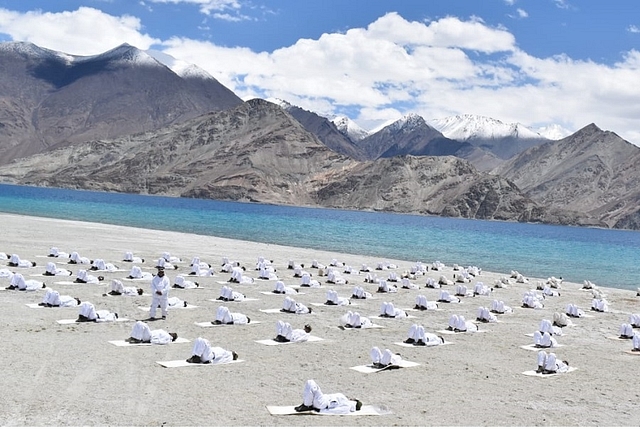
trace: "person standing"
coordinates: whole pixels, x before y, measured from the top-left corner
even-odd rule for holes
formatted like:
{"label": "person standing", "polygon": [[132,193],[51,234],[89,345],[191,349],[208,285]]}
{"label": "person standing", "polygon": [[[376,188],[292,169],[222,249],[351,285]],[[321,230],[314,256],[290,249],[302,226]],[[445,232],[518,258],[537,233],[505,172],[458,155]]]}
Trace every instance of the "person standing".
{"label": "person standing", "polygon": [[159,268],[157,273],[151,281],[151,285],[152,301],[150,309],[149,318],[151,320],[155,320],[156,309],[159,305],[161,308],[162,320],[166,319],[168,308],[168,295],[170,287],[170,283],[169,279],[165,274],[164,269]]}

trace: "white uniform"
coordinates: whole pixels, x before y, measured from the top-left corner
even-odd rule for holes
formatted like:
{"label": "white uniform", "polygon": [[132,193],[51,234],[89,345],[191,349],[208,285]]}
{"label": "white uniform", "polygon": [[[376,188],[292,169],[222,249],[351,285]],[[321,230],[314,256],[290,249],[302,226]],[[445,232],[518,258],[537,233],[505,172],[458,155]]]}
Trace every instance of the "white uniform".
{"label": "white uniform", "polygon": [[306,314],[312,311],[306,306],[302,304],[297,302],[291,298],[287,296],[283,303],[283,310],[286,312],[300,314]]}
{"label": "white uniform", "polygon": [[311,335],[302,329],[293,329],[290,323],[281,321],[276,322],[276,335],[281,336],[285,338],[290,342],[304,342],[308,340]]}
{"label": "white uniform", "polygon": [[407,340],[404,341],[405,343],[428,346],[438,345],[445,344],[442,338],[431,333],[427,333],[422,325],[414,324],[410,327]]}
{"label": "white uniform", "polygon": [[381,293],[396,293],[397,291],[397,286],[393,285],[388,285],[387,281],[383,279],[378,281],[378,289],[377,291]]}
{"label": "white uniform", "polygon": [[73,264],[91,264],[91,260],[86,257],[82,257],[75,251],[71,253],[69,262]]}
{"label": "white uniform", "polygon": [[300,286],[305,287],[320,287],[320,283],[318,281],[314,280],[311,279],[311,274],[304,272],[301,277],[301,282]]}
{"label": "white uniform", "polygon": [[123,257],[123,261],[127,262],[131,262],[135,263],[140,264],[144,262],[144,259],[137,257],[133,255],[133,252],[129,251],[125,252],[125,253]]}
{"label": "white uniform", "polygon": [[567,316],[573,317],[575,318],[579,318],[584,316],[584,312],[578,308],[578,306],[574,304],[571,303],[566,306],[566,310],[565,311]]}
{"label": "white uniform", "polygon": [[384,367],[390,365],[398,365],[402,360],[401,356],[393,353],[388,349],[382,350],[375,345],[370,351],[370,355],[373,365],[377,367]]}
{"label": "white uniform", "polygon": [[490,288],[483,283],[482,282],[478,282],[474,285],[474,289],[473,291],[474,295],[488,296],[491,292],[491,288]]}
{"label": "white uniform", "polygon": [[44,274],[44,275],[51,276],[69,276],[73,273],[70,271],[65,269],[57,268],[56,264],[52,262],[48,262],[46,266],[46,270]]}
{"label": "white uniform", "polygon": [[88,274],[86,270],[78,270],[77,277],[75,281],[77,283],[82,283],[96,284],[100,283],[98,277]]}
{"label": "white uniform", "polygon": [[540,331],[534,331],[534,343],[536,347],[548,348],[557,347],[558,345],[557,340],[548,332],[541,333]]}
{"label": "white uniform", "polygon": [[160,345],[165,345],[170,343],[174,340],[167,331],[160,329],[155,330],[151,330],[146,322],[138,321],[134,324],[130,337],[131,337],[145,343],[148,343]]}
{"label": "white uniform", "polygon": [[152,299],[149,317],[151,318],[155,318],[156,310],[160,305],[163,318],[167,316],[168,304],[168,298],[170,283],[169,278],[165,275],[162,277],[156,275],[151,282],[151,291]]}
{"label": "white uniform", "polygon": [[460,299],[456,297],[451,295],[448,290],[442,290],[439,295],[438,302],[450,302],[448,303],[455,302],[460,302]]}
{"label": "white uniform", "polygon": [[233,361],[233,354],[232,352],[219,347],[212,347],[207,339],[199,337],[194,340],[194,344],[192,350],[192,355],[199,356],[202,363],[227,363]]}
{"label": "white uniform", "polygon": [[196,288],[200,285],[196,282],[184,279],[184,277],[180,275],[177,275],[174,281],[173,288],[192,289]]}
{"label": "white uniform", "polygon": [[501,314],[507,313],[511,313],[512,312],[512,308],[504,304],[504,301],[498,300],[493,300],[491,308],[491,312]]}
{"label": "white uniform", "polygon": [[633,351],[640,351],[640,336],[638,333],[634,333],[633,339]]}
{"label": "white uniform", "polygon": [[68,295],[60,295],[59,292],[48,288],[46,291],[42,301],[43,304],[45,304],[56,307],[75,307],[79,304],[76,299]]}
{"label": "white uniform", "polygon": [[419,289],[419,286],[411,282],[408,278],[404,277],[401,280],[401,284],[402,288],[407,289]]}
{"label": "white uniform", "polygon": [[347,414],[355,411],[356,406],[356,402],[350,400],[343,394],[339,393],[327,394],[323,394],[320,388],[314,380],[308,380],[305,384],[303,394],[303,405],[310,406],[322,412],[337,414]]}
{"label": "white uniform", "polygon": [[496,316],[490,313],[489,309],[485,307],[479,307],[477,311],[477,319],[480,321],[487,323],[494,323],[498,322],[498,320]]}
{"label": "white uniform", "polygon": [[223,324],[229,324],[240,325],[247,324],[251,321],[247,316],[241,313],[232,313],[228,308],[224,306],[219,306],[216,312],[216,316],[215,320]]}
{"label": "white uniform", "polygon": [[223,286],[221,290],[219,299],[226,301],[237,301],[239,302],[244,300],[246,296],[241,293],[234,291],[231,287],[227,286]]}
{"label": "white uniform", "polygon": [[9,287],[20,290],[25,291],[32,291],[40,289],[44,287],[44,283],[34,280],[25,280],[23,275],[19,273],[14,273],[10,279],[10,283]]}
{"label": "white uniform", "polygon": [[337,292],[333,290],[328,290],[326,294],[326,304],[329,305],[337,305],[339,306],[350,305],[350,302],[348,298],[340,297],[339,297]]}
{"label": "white uniform", "polygon": [[143,272],[140,267],[136,266],[133,266],[130,271],[128,278],[133,279],[152,279],[153,277],[152,273],[147,272]]}
{"label": "white uniform", "polygon": [[352,328],[366,328],[372,326],[373,324],[370,319],[366,317],[362,317],[358,312],[353,312],[349,311],[344,315],[341,318],[342,325]]}
{"label": "white uniform", "polygon": [[35,264],[25,259],[21,259],[18,254],[12,254],[9,261],[8,265],[11,266],[22,268],[27,268],[35,266]]}
{"label": "white uniform", "polygon": [[631,325],[627,323],[623,323],[620,328],[620,337],[629,339],[633,338],[634,334],[633,328]]}
{"label": "white uniform", "polygon": [[359,299],[365,299],[372,298],[372,294],[368,292],[366,292],[363,288],[359,286],[355,286],[353,289],[352,294],[352,298]]}
{"label": "white uniform", "polygon": [[273,291],[274,293],[283,294],[296,294],[298,293],[295,289],[291,287],[285,286],[284,282],[280,280],[279,280],[275,282],[275,287]]}
{"label": "white uniform", "polygon": [[436,302],[431,302],[427,301],[427,299],[425,295],[420,295],[416,296],[415,304],[415,308],[421,310],[436,310],[438,307]]}
{"label": "white uniform", "polygon": [[382,302],[381,309],[380,313],[381,317],[400,318],[405,318],[409,316],[405,311],[400,309],[396,309],[392,302]]}
{"label": "white uniform", "polygon": [[91,269],[94,270],[113,272],[117,271],[118,267],[116,266],[112,263],[108,263],[106,262],[102,259],[96,259],[93,263]]}

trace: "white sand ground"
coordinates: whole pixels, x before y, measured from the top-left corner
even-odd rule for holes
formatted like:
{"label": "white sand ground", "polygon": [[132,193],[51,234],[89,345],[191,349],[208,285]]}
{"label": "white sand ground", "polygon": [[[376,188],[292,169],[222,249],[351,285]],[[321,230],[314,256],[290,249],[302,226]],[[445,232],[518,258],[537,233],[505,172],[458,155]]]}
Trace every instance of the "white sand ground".
{"label": "white sand ground", "polygon": [[[110,279],[125,277],[126,272],[104,273],[105,285],[55,285],[56,278],[30,277],[43,272],[46,261],[67,262],[45,256],[51,246],[93,258],[101,258],[127,270],[133,265],[119,261],[128,249],[147,260],[142,269],[149,271],[164,250],[185,260],[176,272],[167,272],[171,280],[186,270],[195,255],[219,268],[223,255],[242,262],[251,276],[259,255],[271,259],[287,286],[300,284],[285,267],[290,258],[309,267],[313,258],[328,266],[333,257],[358,269],[364,262],[374,268],[381,258],[334,253],[178,233],[1,214],[0,252],[14,253],[38,263],[38,267],[18,270],[27,277],[42,280],[57,290],[95,304],[98,309],[110,309],[130,321],[117,323],[58,325],[55,320],[76,317],[76,309],[32,309],[24,304],[40,302],[43,292],[0,291],[0,327],[2,334],[0,424],[6,426],[294,426],[634,426],[640,421],[639,356],[626,353],[632,342],[611,340],[631,313],[640,312],[640,299],[634,291],[605,289],[611,313],[588,313],[594,317],[577,320],[559,340],[558,358],[567,359],[577,371],[549,378],[529,377],[521,374],[536,367],[536,353],[522,349],[541,320],[563,310],[570,301],[588,311],[592,297],[577,284],[563,284],[560,297],[547,298],[543,310],[521,309],[522,292],[535,286],[537,279],[505,289],[495,289],[490,297],[464,298],[462,304],[440,304],[441,311],[411,312],[416,318],[401,320],[376,320],[384,329],[338,330],[339,318],[349,307],[315,307],[311,315],[267,314],[258,310],[281,307],[283,298],[259,293],[273,289],[274,281],[258,281],[253,285],[237,285],[233,288],[257,300],[227,305],[234,311],[242,311],[259,325],[202,328],[194,323],[213,319],[221,286],[228,274],[196,279],[204,289],[171,291],[198,308],[170,310],[168,320],[151,322],[152,328],[164,328],[190,340],[202,335],[216,345],[235,350],[244,361],[234,365],[164,368],[155,362],[189,358],[192,343],[142,347],[115,347],[108,341],[128,338],[134,320],[148,317],[138,306],[149,306],[150,297],[105,297]],[[367,404],[384,406],[394,414],[382,416],[271,416],[266,405],[298,405],[306,379],[315,379],[326,393],[340,391]],[[420,322],[431,333],[444,328],[454,311],[473,321],[478,306],[488,306],[495,297],[514,307],[514,314],[499,316],[500,323],[481,326],[485,333],[448,335],[451,345],[425,348],[405,348],[393,344],[405,339],[411,323]],[[273,338],[277,319],[289,320],[296,328],[308,323],[323,341],[268,348],[255,340]],[[424,288],[426,276],[414,280],[422,289],[377,296],[352,308],[365,316],[377,315],[381,302],[390,300],[400,308],[412,307],[418,292],[435,301],[440,291]],[[419,366],[371,374],[350,370],[354,366],[368,364],[371,346],[391,349]],[[355,284],[374,292],[375,286],[363,282],[364,275],[346,275],[348,286],[330,286],[346,297]],[[324,302],[327,289],[308,289],[298,299],[304,303]],[[452,278],[451,264],[472,265],[474,261],[446,261],[445,271],[427,273],[437,279],[441,272]],[[476,280],[492,285],[500,275],[484,272]],[[416,261],[389,261],[399,265],[398,274],[410,268]],[[149,293],[149,282],[125,282],[143,288]],[[562,266],[547,275],[562,276]],[[316,269],[308,270],[326,286]],[[8,279],[0,277],[0,288],[8,286]],[[430,265],[438,256],[421,261]],[[76,272],[78,266],[60,265]]]}

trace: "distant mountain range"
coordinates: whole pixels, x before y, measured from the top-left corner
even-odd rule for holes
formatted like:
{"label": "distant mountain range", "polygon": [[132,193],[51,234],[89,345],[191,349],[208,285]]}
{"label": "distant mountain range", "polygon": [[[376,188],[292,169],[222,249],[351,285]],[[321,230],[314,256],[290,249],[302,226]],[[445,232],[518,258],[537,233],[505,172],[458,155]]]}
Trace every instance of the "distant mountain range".
{"label": "distant mountain range", "polygon": [[244,102],[201,69],[124,45],[94,57],[75,57],[24,43],[0,43],[0,154],[0,180],[23,184],[309,206],[317,206],[488,219],[640,229],[640,196],[635,184],[640,182],[637,166],[640,148],[592,124],[556,142],[520,124],[506,124],[494,119],[468,115],[428,121],[412,113],[370,134],[346,117],[329,118],[279,100],[268,101],[256,99]]}

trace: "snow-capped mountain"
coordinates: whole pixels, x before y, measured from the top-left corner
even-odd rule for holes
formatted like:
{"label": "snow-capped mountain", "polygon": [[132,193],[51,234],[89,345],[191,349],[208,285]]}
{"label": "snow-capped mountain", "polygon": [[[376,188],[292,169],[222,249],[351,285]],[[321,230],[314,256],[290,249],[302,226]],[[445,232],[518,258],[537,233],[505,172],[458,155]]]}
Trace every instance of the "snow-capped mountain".
{"label": "snow-capped mountain", "polygon": [[541,136],[550,140],[559,140],[564,138],[574,133],[557,124],[553,124],[551,125],[537,128],[537,131]]}
{"label": "snow-capped mountain", "polygon": [[185,61],[177,59],[163,52],[152,50],[147,50],[146,53],[158,61],[166,66],[179,76],[183,78],[216,79],[208,73],[208,72],[194,64],[189,63]]}
{"label": "snow-capped mountain", "polygon": [[329,120],[335,124],[339,131],[349,137],[354,142],[361,140],[369,135],[369,132],[361,127],[351,119],[345,116],[336,116]]}
{"label": "snow-capped mountain", "polygon": [[520,123],[505,123],[499,120],[479,115],[464,114],[440,119],[429,120],[429,123],[447,137],[453,139],[463,141],[478,139],[502,139],[507,137],[525,139],[539,139],[544,137]]}

